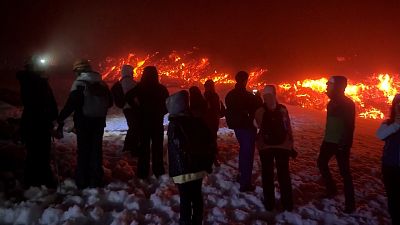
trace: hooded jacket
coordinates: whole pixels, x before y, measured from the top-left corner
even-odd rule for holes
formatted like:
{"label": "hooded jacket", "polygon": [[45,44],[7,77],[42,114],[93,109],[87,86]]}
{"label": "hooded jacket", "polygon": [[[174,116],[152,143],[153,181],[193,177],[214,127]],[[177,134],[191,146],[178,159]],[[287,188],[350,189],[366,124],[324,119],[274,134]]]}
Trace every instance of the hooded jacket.
{"label": "hooded jacket", "polygon": [[167,99],[167,107],[170,114],[167,134],[168,136],[168,147],[169,173],[175,183],[183,183],[203,178],[206,174],[206,171],[211,172],[212,164],[214,160],[216,149],[216,143],[210,131],[202,119],[191,115],[188,109],[187,101],[182,100],[178,93]]}
{"label": "hooded jacket", "polygon": [[99,82],[103,87],[107,94],[109,101],[108,107],[112,107],[113,103],[112,97],[107,85],[103,82],[100,74],[96,72],[82,72],[76,79],[73,83],[71,89],[69,96],[66,103],[64,107],[61,111],[59,116],[57,120],[61,125],[65,119],[74,112],[74,116],[73,116],[75,127],[79,128],[81,126],[86,126],[91,123],[100,124],[105,127],[106,123],[105,124],[106,119],[105,117],[97,118],[90,118],[83,115],[84,93],[85,88],[88,83],[94,83]]}

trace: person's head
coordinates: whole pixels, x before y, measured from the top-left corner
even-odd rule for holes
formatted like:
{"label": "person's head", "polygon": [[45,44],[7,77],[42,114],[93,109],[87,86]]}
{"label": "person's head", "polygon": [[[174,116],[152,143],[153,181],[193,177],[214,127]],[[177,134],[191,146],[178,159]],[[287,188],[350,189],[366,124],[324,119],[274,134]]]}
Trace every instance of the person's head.
{"label": "person's head", "polygon": [[142,77],[141,78],[141,83],[145,84],[146,85],[158,84],[159,83],[158,76],[159,78],[157,68],[154,66],[148,66],[144,68]]}
{"label": "person's head", "polygon": [[133,77],[133,70],[134,70],[133,66],[125,64],[125,66],[124,64],[121,68],[121,78],[129,77]]}
{"label": "person's head", "polygon": [[335,97],[344,95],[345,90],[347,86],[347,78],[343,76],[331,76],[328,81],[327,84],[327,90],[326,94],[327,94],[329,98],[335,98]]}
{"label": "person's head", "polygon": [[166,99],[166,105],[168,112],[171,115],[169,116],[173,115],[185,113],[189,111],[189,95],[188,91],[184,90],[182,90],[178,92],[174,94],[173,94]]}
{"label": "person's head", "polygon": [[201,93],[201,89],[200,91],[199,87],[195,86],[191,86],[189,89],[189,92],[190,96],[200,96],[202,95]]}
{"label": "person's head", "polygon": [[197,104],[198,102],[203,100],[203,98],[200,88],[196,86],[193,86],[189,88],[190,102],[192,104]]}
{"label": "person's head", "polygon": [[247,72],[243,71],[240,71],[236,74],[235,79],[238,85],[242,86],[246,86],[247,84],[248,79],[249,75]]}
{"label": "person's head", "polygon": [[266,85],[263,91],[263,96],[264,102],[269,109],[275,109],[277,103],[276,94],[276,89],[274,85]]}
{"label": "person's head", "polygon": [[396,117],[400,117],[400,94],[396,94],[394,98],[393,99],[392,104],[390,110],[390,115],[389,122],[390,124],[394,122]]}
{"label": "person's head", "polygon": [[73,65],[73,72],[77,75],[78,75],[83,72],[89,72],[93,69],[92,68],[89,61],[86,59],[79,59],[75,61]]}
{"label": "person's head", "polygon": [[213,80],[210,79],[208,80],[204,83],[204,87],[206,92],[215,92],[215,85]]}

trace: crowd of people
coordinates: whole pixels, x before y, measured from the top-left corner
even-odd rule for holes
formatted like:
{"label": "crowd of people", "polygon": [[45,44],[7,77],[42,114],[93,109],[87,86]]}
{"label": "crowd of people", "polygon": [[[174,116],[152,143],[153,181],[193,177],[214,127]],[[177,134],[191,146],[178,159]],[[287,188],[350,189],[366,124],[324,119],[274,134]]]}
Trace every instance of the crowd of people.
{"label": "crowd of people", "polygon": [[[220,118],[225,117],[229,128],[233,129],[239,145],[239,160],[237,180],[240,185],[240,192],[252,192],[255,188],[252,182],[252,173],[255,149],[258,149],[262,170],[262,185],[264,196],[263,202],[266,210],[272,211],[275,207],[274,167],[276,171],[281,194],[281,202],[284,210],[292,211],[294,206],[289,166],[289,158],[296,158],[297,152],[294,147],[293,135],[289,113],[286,107],[277,100],[275,85],[266,85],[264,89],[256,93],[247,91],[248,72],[242,71],[236,73],[236,85],[226,96],[225,101],[226,107],[219,98],[212,80],[207,80],[204,85],[204,94],[197,85],[170,95],[166,87],[159,82],[159,76],[156,66],[146,66],[139,82],[134,80],[133,67],[129,65],[123,65],[121,69],[121,78],[109,89],[99,73],[93,70],[88,60],[79,60],[74,63],[73,70],[76,77],[65,105],[59,113],[52,90],[43,71],[36,66],[34,60],[30,60],[17,75],[21,88],[21,96],[24,108],[22,116],[21,133],[27,152],[24,180],[25,187],[44,185],[52,189],[57,186],[50,164],[51,137],[62,138],[65,119],[72,114],[77,141],[77,163],[75,181],[79,189],[99,187],[103,186],[102,147],[103,136],[108,109],[114,105],[122,109],[127,121],[128,129],[122,151],[128,151],[138,158],[136,176],[140,179],[146,179],[153,174],[158,178],[165,173],[163,151],[164,130],[163,119],[168,112],[168,173],[179,190],[180,200],[180,224],[202,224],[203,214],[202,180],[208,173],[212,173],[213,167],[219,165],[217,158],[217,135]],[[345,205],[343,212],[352,213],[356,209],[353,180],[350,170],[350,155],[355,124],[355,105],[344,93],[347,83],[346,76],[332,76],[327,83],[327,94],[330,100],[327,106],[327,115],[325,132],[317,162],[321,176],[326,186],[326,198],[332,198],[338,193],[328,165],[331,158],[335,156],[344,185]],[[385,142],[382,167],[383,180],[388,198],[388,205],[393,224],[399,224],[400,192],[400,95],[396,95],[393,101],[390,118],[382,124],[376,135]]]}

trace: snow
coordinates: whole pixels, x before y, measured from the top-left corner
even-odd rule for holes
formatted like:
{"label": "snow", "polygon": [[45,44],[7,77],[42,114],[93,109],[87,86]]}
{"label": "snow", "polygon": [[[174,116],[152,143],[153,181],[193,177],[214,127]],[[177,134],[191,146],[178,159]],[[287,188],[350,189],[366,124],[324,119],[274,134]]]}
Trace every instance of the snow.
{"label": "snow", "polygon": [[[342,183],[335,161],[331,161],[330,165],[338,186],[339,193],[334,199],[320,199],[324,191],[316,164],[323,133],[325,118],[324,112],[317,111],[288,106],[294,131],[296,148],[299,153],[297,160],[291,161],[292,182],[295,206],[292,212],[283,212],[278,202],[276,211],[267,212],[262,204],[263,196],[261,182],[261,167],[257,150],[255,156],[253,179],[256,188],[254,192],[241,193],[236,179],[238,164],[238,145],[232,130],[228,129],[222,119],[218,137],[220,166],[215,168],[213,173],[203,180],[204,212],[204,224],[293,224],[297,225],[342,224],[366,224],[377,225],[390,223],[387,211],[387,201],[381,180],[380,163],[383,143],[374,137],[375,131],[379,125],[380,121],[357,119],[355,137],[351,155],[351,164],[356,194],[357,210],[351,214],[343,213],[344,196]],[[136,159],[125,153],[121,152],[127,128],[123,114],[114,108],[107,121],[104,138],[104,160],[105,178],[108,184],[103,188],[90,188],[79,191],[72,179],[76,162],[76,142],[74,132],[66,133],[64,139],[56,141],[53,146],[56,156],[53,161],[57,163],[59,177],[62,182],[56,193],[43,187],[29,189],[22,193],[22,199],[6,199],[0,196],[0,224],[112,224],[178,224],[179,216],[179,196],[177,188],[169,176],[165,175],[157,179],[153,177],[146,180],[140,180],[135,177]],[[10,115],[15,115],[19,110],[3,105]],[[280,202],[279,187],[276,191],[276,201]],[[64,127],[67,131],[71,126],[71,121]],[[165,117],[164,126],[169,121]]]}

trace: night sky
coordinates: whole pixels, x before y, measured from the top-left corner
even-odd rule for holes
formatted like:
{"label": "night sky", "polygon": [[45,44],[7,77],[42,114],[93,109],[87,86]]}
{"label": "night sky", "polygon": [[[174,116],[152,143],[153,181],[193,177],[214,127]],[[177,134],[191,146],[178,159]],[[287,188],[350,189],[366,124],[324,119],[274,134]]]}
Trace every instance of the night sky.
{"label": "night sky", "polygon": [[146,53],[158,51],[167,53],[172,50],[190,50],[194,45],[214,63],[232,70],[249,69],[254,66],[267,67],[272,75],[287,77],[299,77],[311,74],[342,73],[358,74],[380,72],[400,72],[400,1],[302,1],[228,1],[224,0],[202,1],[176,1],[172,0],[156,1],[108,1],[104,3],[93,1],[21,1],[3,0],[0,4],[1,9],[0,62],[1,67],[17,66],[29,55],[35,52],[46,52],[57,58],[59,62],[69,62],[78,57],[86,57],[100,60],[108,56],[123,56],[133,49]]}

